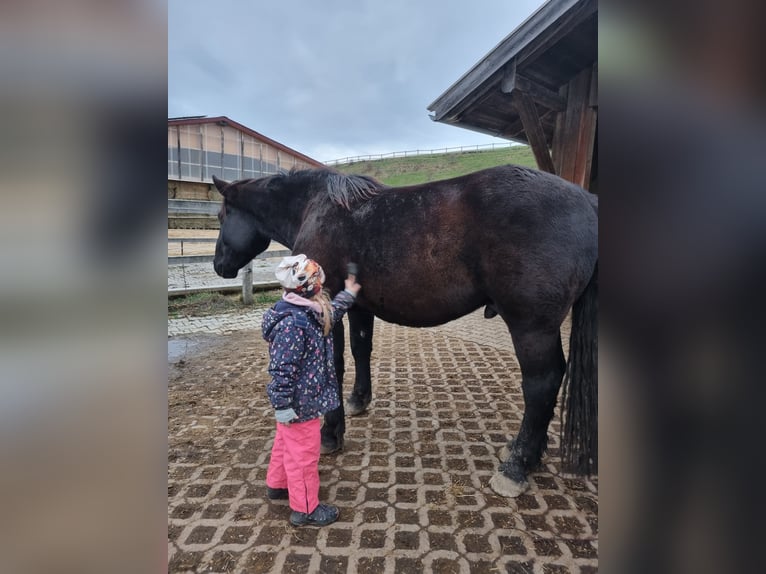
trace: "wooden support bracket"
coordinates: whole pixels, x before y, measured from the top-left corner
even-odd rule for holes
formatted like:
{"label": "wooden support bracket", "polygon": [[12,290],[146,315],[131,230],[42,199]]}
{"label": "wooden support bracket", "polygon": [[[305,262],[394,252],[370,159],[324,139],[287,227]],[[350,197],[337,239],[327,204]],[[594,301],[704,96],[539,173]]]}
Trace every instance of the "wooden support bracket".
{"label": "wooden support bracket", "polygon": [[538,165],[540,169],[550,173],[556,173],[547,143],[545,135],[534,101],[525,93],[519,90],[514,90],[511,95],[515,106],[519,114],[526,135]]}
{"label": "wooden support bracket", "polygon": [[503,77],[500,84],[501,93],[510,94],[517,90],[525,93],[530,96],[535,103],[557,112],[562,111],[566,109],[566,100],[554,91],[518,73],[516,67],[516,61],[512,60],[505,68]]}

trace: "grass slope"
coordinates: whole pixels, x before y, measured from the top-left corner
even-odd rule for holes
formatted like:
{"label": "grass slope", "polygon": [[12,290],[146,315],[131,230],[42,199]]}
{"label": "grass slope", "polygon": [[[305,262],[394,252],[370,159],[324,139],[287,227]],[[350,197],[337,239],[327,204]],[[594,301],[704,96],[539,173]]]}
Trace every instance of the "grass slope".
{"label": "grass slope", "polygon": [[393,186],[405,186],[455,177],[490,167],[511,163],[536,168],[537,166],[530,148],[526,146],[514,146],[503,149],[400,158],[395,158],[357,162],[336,167],[340,172],[371,176],[386,184]]}

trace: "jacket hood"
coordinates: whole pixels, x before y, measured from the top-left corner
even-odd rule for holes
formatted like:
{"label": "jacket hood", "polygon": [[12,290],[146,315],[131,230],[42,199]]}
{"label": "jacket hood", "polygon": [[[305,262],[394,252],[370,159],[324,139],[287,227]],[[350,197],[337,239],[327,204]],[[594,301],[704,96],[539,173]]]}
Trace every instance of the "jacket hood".
{"label": "jacket hood", "polygon": [[292,316],[297,326],[306,329],[308,326],[308,318],[307,309],[303,307],[294,305],[284,301],[280,301],[264,313],[262,321],[262,330],[264,339],[271,343],[276,333],[275,330],[276,325],[286,318]]}
{"label": "jacket hood", "polygon": [[262,326],[263,338],[269,342],[273,341],[274,335],[274,327],[285,318],[291,316],[291,310],[280,305],[268,309],[264,314],[262,321]]}

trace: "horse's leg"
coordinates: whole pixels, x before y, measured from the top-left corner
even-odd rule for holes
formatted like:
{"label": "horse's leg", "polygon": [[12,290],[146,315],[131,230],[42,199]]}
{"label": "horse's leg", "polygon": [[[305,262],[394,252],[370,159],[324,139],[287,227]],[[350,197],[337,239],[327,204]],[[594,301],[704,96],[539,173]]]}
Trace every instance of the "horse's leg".
{"label": "horse's leg", "polygon": [[555,408],[558,392],[560,388],[566,365],[558,329],[541,331],[524,331],[517,329],[512,334],[515,349],[522,371],[522,385],[525,407],[522,423],[518,435],[508,446],[510,455],[490,481],[491,488],[499,494],[509,497],[519,496],[528,487],[527,473],[538,465],[547,445],[547,430]]}
{"label": "horse's leg", "polygon": [[353,306],[348,312],[350,331],[350,343],[355,365],[355,382],[353,390],[348,399],[346,406],[347,413],[351,416],[362,414],[370,404],[372,395],[371,382],[371,372],[370,361],[372,350],[374,319],[373,313]]}
{"label": "horse's leg", "polygon": [[343,379],[345,371],[344,353],[345,345],[344,321],[339,321],[333,329],[334,361],[338,386],[340,406],[326,414],[321,431],[321,454],[329,454],[341,450],[343,446],[343,439],[345,431],[345,416],[343,402]]}

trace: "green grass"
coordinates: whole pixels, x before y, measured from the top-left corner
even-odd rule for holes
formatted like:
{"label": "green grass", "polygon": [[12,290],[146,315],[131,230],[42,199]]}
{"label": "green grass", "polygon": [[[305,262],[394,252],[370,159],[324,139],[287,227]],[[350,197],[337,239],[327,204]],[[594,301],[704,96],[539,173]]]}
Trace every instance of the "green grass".
{"label": "green grass", "polygon": [[253,297],[254,301],[252,306],[243,304],[241,293],[234,294],[214,292],[202,292],[168,299],[168,318],[175,318],[186,316],[205,316],[229,312],[244,311],[259,308],[269,307],[281,298],[282,290],[255,291]]}
{"label": "green grass", "polygon": [[358,162],[337,166],[336,169],[343,172],[371,176],[388,185],[395,186],[411,185],[455,177],[490,167],[511,163],[536,168],[537,166],[530,148],[526,146],[513,146],[502,149],[399,158],[395,158]]}

